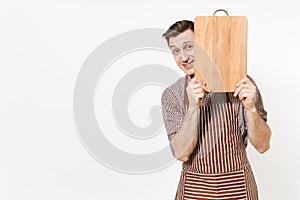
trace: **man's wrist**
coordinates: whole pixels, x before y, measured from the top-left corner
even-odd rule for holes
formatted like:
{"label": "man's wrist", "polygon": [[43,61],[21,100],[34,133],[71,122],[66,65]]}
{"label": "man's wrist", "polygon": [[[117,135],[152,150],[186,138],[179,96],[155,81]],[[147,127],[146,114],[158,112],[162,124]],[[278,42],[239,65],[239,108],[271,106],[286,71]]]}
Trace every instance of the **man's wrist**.
{"label": "man's wrist", "polygon": [[257,111],[256,107],[252,107],[254,108],[246,109],[245,110],[247,115],[250,115],[248,114],[252,115],[257,113]]}
{"label": "man's wrist", "polygon": [[191,112],[197,111],[198,108],[199,110],[199,106],[195,106],[197,105],[193,106],[189,106],[188,108],[188,111]]}

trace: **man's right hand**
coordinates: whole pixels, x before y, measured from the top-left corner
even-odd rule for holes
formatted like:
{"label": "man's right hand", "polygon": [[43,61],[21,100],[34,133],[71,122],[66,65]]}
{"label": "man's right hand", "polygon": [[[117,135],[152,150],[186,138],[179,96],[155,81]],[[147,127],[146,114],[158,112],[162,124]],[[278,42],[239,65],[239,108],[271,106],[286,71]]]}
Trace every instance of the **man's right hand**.
{"label": "man's right hand", "polygon": [[205,99],[206,94],[210,92],[210,91],[207,86],[207,84],[203,81],[196,77],[193,77],[186,88],[188,97],[189,104],[189,108],[193,109],[197,108],[201,105],[201,101],[204,97]]}

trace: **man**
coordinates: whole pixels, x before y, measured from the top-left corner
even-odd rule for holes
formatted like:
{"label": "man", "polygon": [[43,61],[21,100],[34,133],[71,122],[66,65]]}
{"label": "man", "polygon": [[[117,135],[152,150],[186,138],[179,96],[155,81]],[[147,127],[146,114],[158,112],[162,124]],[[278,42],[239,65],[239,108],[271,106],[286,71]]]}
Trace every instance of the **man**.
{"label": "man", "polygon": [[163,36],[167,41],[170,49],[178,66],[183,70],[186,75],[170,86],[163,92],[161,100],[163,117],[173,155],[179,160],[183,162],[181,176],[176,195],[176,200],[187,199],[239,199],[258,200],[258,193],[251,167],[248,161],[245,148],[249,139],[258,152],[263,153],[269,149],[270,143],[271,131],[269,127],[266,123],[267,118],[267,114],[264,109],[260,93],[252,79],[248,76],[242,79],[238,84],[234,93],[211,93],[206,83],[193,76],[194,72],[194,22],[183,20],[172,25]]}

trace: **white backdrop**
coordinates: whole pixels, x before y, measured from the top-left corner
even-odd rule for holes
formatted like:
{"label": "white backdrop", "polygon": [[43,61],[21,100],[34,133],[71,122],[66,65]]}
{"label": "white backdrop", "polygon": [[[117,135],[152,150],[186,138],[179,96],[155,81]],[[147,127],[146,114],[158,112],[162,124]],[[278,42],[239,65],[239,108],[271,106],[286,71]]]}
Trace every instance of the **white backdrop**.
{"label": "white backdrop", "polygon": [[[248,152],[256,178],[262,200],[300,199],[299,191],[300,187],[299,130],[299,69],[300,21],[299,4],[296,0],[274,1],[261,1],[257,0],[247,1],[192,0],[188,1],[176,0],[161,1],[157,0],[145,1],[139,0],[116,1],[93,0],[29,1],[11,0],[0,3],[0,85],[1,90],[0,109],[1,124],[0,129],[0,199],[11,200],[83,199],[88,200],[105,199],[168,200],[174,197],[178,182],[181,164],[178,162],[158,172],[140,175],[134,175],[118,172],[104,166],[98,162],[85,150],[77,134],[73,117],[73,94],[76,78],[83,63],[92,51],[108,39],[123,32],[143,28],[167,28],[175,21],[185,19],[193,20],[196,15],[210,15],[218,8],[227,9],[231,15],[242,15],[248,17],[248,65],[249,73],[256,81],[263,94],[265,107],[269,114],[269,124],[273,132],[271,148],[266,154],[260,155],[249,145]],[[143,117],[149,110],[129,106],[129,111],[133,121],[141,126],[150,123],[148,118]],[[138,153],[140,146],[136,141],[129,145],[130,139],[118,140],[118,136],[111,136],[110,141],[126,151]],[[158,136],[160,143],[147,143],[144,151],[151,152],[168,144],[164,131]],[[147,88],[152,93],[146,108],[150,108],[152,104],[159,104],[162,88]],[[138,65],[144,63],[143,55],[133,55],[131,62]],[[118,78],[113,76],[107,79],[108,90],[112,90]],[[167,55],[160,61],[176,67],[171,57]],[[143,101],[142,96],[149,93],[137,93],[133,101]],[[154,51],[155,62],[160,63],[159,56]]]}

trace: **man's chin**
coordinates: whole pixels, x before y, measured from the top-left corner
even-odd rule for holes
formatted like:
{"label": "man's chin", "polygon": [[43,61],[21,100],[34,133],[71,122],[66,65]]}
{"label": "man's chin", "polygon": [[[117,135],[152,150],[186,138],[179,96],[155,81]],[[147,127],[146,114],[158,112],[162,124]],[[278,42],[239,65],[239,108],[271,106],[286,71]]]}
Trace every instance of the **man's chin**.
{"label": "man's chin", "polygon": [[194,74],[194,68],[192,67],[193,68],[185,69],[185,73],[188,75]]}

